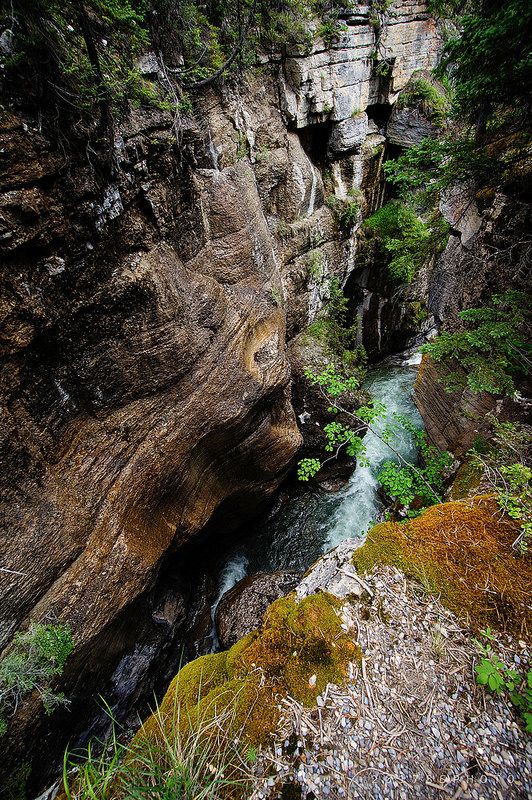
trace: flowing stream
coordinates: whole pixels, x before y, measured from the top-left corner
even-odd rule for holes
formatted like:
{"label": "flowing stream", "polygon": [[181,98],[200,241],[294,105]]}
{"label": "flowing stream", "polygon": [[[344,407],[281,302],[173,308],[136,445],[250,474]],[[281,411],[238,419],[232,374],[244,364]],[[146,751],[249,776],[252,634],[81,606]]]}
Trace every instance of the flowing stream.
{"label": "flowing stream", "polygon": [[[216,608],[223,594],[245,576],[261,571],[270,572],[289,569],[304,571],[323,553],[350,537],[362,537],[385,509],[378,492],[377,475],[384,461],[399,460],[382,439],[370,431],[364,438],[368,466],[357,466],[347,484],[340,491],[332,493],[319,489],[281,494],[273,508],[261,519],[250,524],[251,530],[226,559],[219,576],[218,592],[211,614],[213,621]],[[386,406],[387,412],[374,426],[378,434],[392,421],[394,413],[407,418],[418,427],[422,426],[421,418],[412,399],[412,388],[420,358],[419,353],[407,356],[392,357],[369,369],[364,386],[372,396]],[[412,461],[416,459],[416,450],[411,434],[399,427],[393,445],[405,460]]]}

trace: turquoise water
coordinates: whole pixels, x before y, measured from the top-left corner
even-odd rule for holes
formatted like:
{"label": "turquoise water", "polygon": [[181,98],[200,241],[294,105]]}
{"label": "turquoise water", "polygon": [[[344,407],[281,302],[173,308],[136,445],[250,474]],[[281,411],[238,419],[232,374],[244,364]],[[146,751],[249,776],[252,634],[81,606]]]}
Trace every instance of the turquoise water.
{"label": "turquoise water", "polygon": [[[378,492],[377,476],[383,461],[398,459],[379,437],[368,431],[364,439],[369,466],[357,466],[347,484],[339,492],[331,493],[318,488],[281,494],[268,514],[251,524],[243,539],[226,558],[219,575],[217,597],[212,610],[212,618],[222,595],[244,577],[257,572],[292,569],[304,571],[323,553],[334,547],[347,538],[363,536],[385,509]],[[365,388],[387,408],[387,416],[376,423],[375,429],[382,431],[396,412],[407,417],[417,426],[422,427],[422,421],[412,399],[412,389],[420,359],[419,354],[388,358],[368,371]],[[410,433],[399,429],[393,445],[410,462],[416,458],[416,450]]]}

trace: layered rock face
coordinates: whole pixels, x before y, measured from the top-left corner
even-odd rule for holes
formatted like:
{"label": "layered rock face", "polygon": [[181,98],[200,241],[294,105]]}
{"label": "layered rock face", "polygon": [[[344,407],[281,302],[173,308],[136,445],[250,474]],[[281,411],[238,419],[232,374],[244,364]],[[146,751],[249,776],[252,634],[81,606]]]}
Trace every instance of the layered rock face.
{"label": "layered rock face", "polygon": [[[14,121],[6,136],[8,152],[13,153],[17,138],[35,145],[35,159],[25,174],[36,182],[30,189],[18,183],[3,201],[11,236],[4,237],[4,313],[8,323],[3,344],[3,501],[2,566],[11,571],[2,574],[2,636],[4,645],[25,618],[60,620],[71,625],[79,661],[110,622],[153,581],[163,553],[188,541],[217,511],[219,526],[237,510],[239,516],[266,498],[280,482],[301,442],[289,398],[289,371],[284,348],[284,316],[268,288],[279,284],[279,275],[251,169],[243,161],[221,172],[211,169],[180,174],[170,129],[148,132],[154,144],[145,144],[146,130],[135,132],[125,141],[120,185],[105,188],[98,203],[98,188],[53,172],[44,185],[39,179],[40,140]],[[13,720],[12,740],[23,749],[27,720]],[[34,204],[21,223],[13,224],[12,210]],[[134,170],[145,169],[150,178],[127,183]],[[151,145],[163,153],[150,158]]]}
{"label": "layered rock face", "polygon": [[[441,257],[426,272],[427,307],[438,322],[444,321],[449,329],[460,325],[458,313],[465,308],[480,307],[489,302],[492,295],[511,289],[530,292],[530,240],[528,232],[532,223],[530,204],[520,194],[487,187],[475,196],[470,186],[455,186],[443,200],[442,210],[451,227],[449,243]],[[475,393],[466,388],[461,392],[448,393],[445,388],[449,368],[465,379],[465,374],[457,361],[448,367],[436,364],[425,355],[414,388],[414,398],[422,416],[430,440],[441,449],[448,449],[460,458],[471,447],[476,436],[485,436],[490,429],[488,415],[495,412],[500,419],[525,421],[529,415],[528,387],[520,387],[525,397],[499,399],[485,392]]]}
{"label": "layered rock face", "polygon": [[[423,5],[397,0],[388,19],[371,22],[368,7],[346,17],[348,30],[330,51],[319,42],[310,54],[296,54],[267,65],[240,90],[224,88],[199,98],[194,120],[174,120],[166,111],[134,110],[117,130],[112,173],[89,153],[65,153],[41,134],[37,120],[16,111],[2,121],[2,182],[6,190],[0,199],[2,410],[2,569],[2,646],[31,618],[64,621],[72,627],[77,652],[76,675],[83,676],[89,651],[103,647],[122,611],[154,582],[163,556],[189,541],[209,522],[214,535],[220,535],[267,498],[285,475],[301,439],[291,405],[285,343],[315,318],[328,292],[329,277],[337,274],[344,282],[355,266],[356,237],[339,225],[335,201],[348,201],[351,190],[363,187],[367,208],[379,207],[384,137],[379,130],[383,102],[393,99],[415,70],[430,67],[436,59],[440,38]],[[34,716],[22,713],[13,723],[13,745],[21,753]],[[373,66],[385,57],[391,69],[383,80]],[[150,60],[154,80],[158,62]]]}

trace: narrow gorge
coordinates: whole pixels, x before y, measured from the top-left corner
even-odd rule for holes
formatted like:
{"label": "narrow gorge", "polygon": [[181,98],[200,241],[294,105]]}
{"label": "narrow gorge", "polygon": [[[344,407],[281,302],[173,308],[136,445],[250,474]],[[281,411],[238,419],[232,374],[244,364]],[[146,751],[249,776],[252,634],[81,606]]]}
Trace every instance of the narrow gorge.
{"label": "narrow gorge", "polygon": [[[27,798],[299,798],[526,797],[531,789],[531,748],[522,718],[496,694],[482,701],[474,681],[474,637],[490,626],[500,635],[500,650],[519,671],[518,695],[528,665],[532,568],[526,546],[530,530],[529,323],[530,257],[530,107],[517,66],[506,67],[505,26],[493,70],[520,85],[480,107],[481,123],[468,121],[460,104],[460,35],[468,36],[468,19],[491,19],[494,4],[374,0],[342,4],[315,2],[161,2],[0,2],[0,347],[1,369],[0,684],[0,798]],[[472,682],[470,715],[492,703],[496,725],[512,720],[503,736],[501,776],[482,786],[477,750],[456,772],[431,773],[423,786],[412,770],[387,782],[394,756],[348,758],[348,728],[357,716],[352,692],[365,691],[402,630],[400,659],[438,673],[421,698],[440,710],[456,689],[452,669]],[[160,744],[172,704],[196,727],[216,709],[220,729],[241,738],[246,753],[221,781],[211,750],[200,770],[216,773],[216,782],[185,791],[167,766],[162,786],[135,790],[119,776],[87,792],[78,766],[120,727],[120,765]],[[524,21],[514,46],[519,69],[530,75],[530,10],[522,0],[511,0],[510,9]],[[383,731],[402,727],[385,709],[401,712],[374,688],[361,703],[378,712]],[[65,657],[40,655],[33,632],[69,639]],[[486,346],[467,330],[477,322],[498,326]],[[463,339],[445,349],[446,336],[462,336],[487,362],[474,367]],[[441,627],[451,660],[427,654]],[[311,771],[313,744],[320,737],[324,768]],[[439,737],[462,743],[449,716]],[[19,664],[33,664],[36,678],[21,677]],[[424,739],[419,762],[435,765]],[[496,348],[510,337],[510,356]]]}

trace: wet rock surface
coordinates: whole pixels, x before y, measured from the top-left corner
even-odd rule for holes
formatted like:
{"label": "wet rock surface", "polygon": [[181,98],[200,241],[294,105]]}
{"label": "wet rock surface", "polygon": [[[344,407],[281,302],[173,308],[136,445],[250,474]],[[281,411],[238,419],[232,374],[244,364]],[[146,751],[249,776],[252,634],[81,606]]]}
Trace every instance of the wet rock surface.
{"label": "wet rock surface", "polygon": [[287,594],[294,588],[301,574],[294,571],[281,571],[272,573],[260,573],[247,577],[240,581],[222,597],[216,611],[216,616],[215,620],[221,648],[226,650],[247,634],[259,627],[265,611],[271,603]]}

